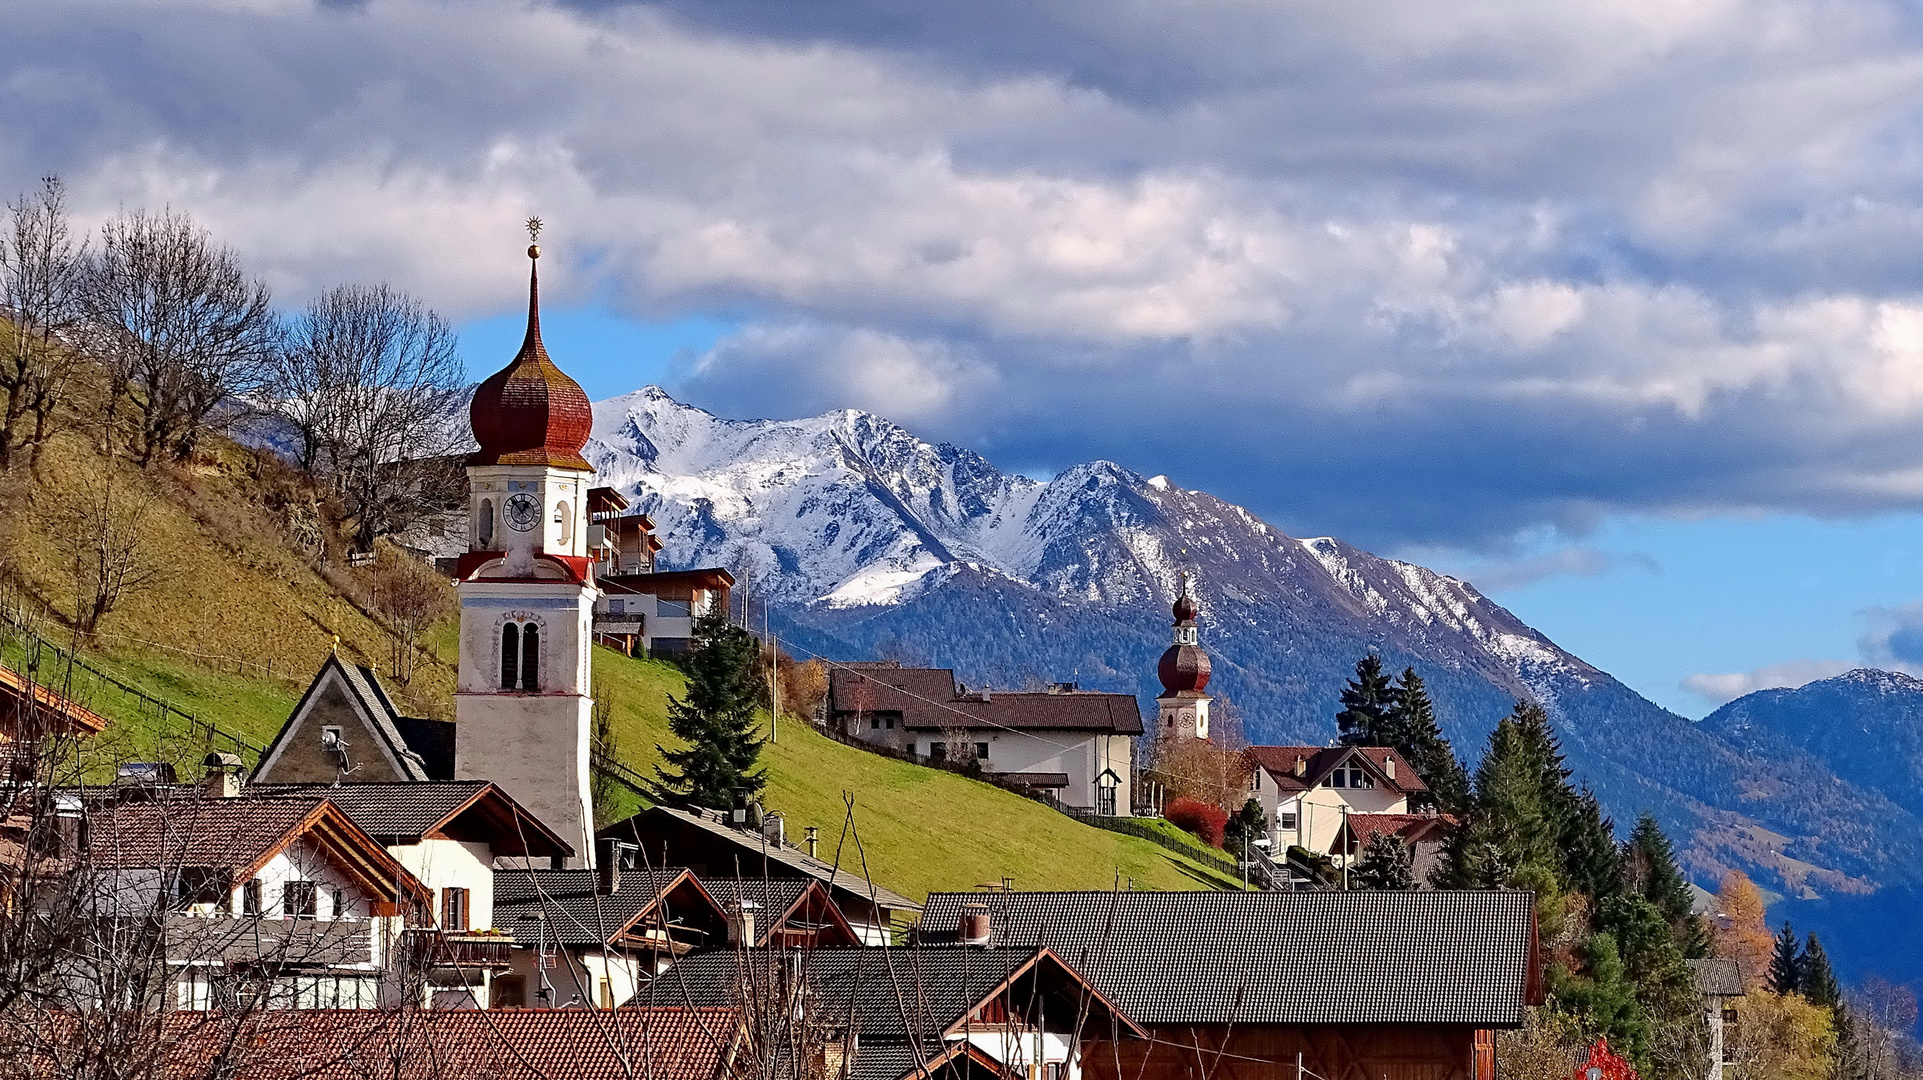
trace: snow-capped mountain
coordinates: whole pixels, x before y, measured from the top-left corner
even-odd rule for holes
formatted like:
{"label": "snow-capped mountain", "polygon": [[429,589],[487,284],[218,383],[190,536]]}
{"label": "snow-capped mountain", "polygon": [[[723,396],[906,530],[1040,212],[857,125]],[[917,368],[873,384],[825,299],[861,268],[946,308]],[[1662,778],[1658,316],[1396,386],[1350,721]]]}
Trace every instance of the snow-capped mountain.
{"label": "snow-capped mountain", "polygon": [[1699,881],[1712,887],[1726,869],[1745,866],[1794,896],[1923,883],[1923,821],[1879,792],[1850,786],[1827,770],[1749,753],[1652,703],[1563,649],[1464,582],[1408,563],[1378,557],[1331,538],[1293,539],[1237,505],[1102,461],[1076,466],[1045,482],[1003,473],[974,451],[924,442],[888,420],[853,410],[790,421],[720,419],[651,387],[597,404],[589,460],[659,526],[665,566],[725,565],[747,584],[786,643],[843,659],[885,654],[955,667],[965,681],[1009,686],[1040,678],[1154,696],[1154,659],[1168,643],[1169,608],[1181,569],[1192,570],[1217,691],[1237,707],[1251,741],[1321,741],[1332,736],[1337,694],[1359,655],[1374,648],[1394,670],[1413,665],[1428,682],[1449,735],[1468,760],[1519,696],[1534,696],[1552,710],[1571,763],[1622,820],[1649,809],[1666,823]]}

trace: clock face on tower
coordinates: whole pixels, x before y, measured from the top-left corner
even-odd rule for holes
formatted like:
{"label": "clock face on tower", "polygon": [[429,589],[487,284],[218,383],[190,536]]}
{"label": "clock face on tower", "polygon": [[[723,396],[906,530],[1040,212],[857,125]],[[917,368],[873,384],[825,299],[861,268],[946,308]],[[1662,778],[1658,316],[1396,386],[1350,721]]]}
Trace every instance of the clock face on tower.
{"label": "clock face on tower", "polygon": [[529,531],[539,522],[541,508],[539,502],[530,494],[524,492],[512,495],[503,503],[503,517],[508,526],[517,531]]}

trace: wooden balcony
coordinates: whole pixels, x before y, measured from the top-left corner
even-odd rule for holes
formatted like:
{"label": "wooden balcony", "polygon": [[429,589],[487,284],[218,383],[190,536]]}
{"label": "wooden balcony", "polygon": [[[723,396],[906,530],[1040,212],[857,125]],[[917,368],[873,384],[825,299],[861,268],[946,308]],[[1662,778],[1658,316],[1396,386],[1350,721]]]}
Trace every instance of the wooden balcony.
{"label": "wooden balcony", "polygon": [[431,968],[504,969],[509,968],[515,940],[511,935],[450,932],[427,928],[423,929],[409,929],[404,932],[403,947],[409,957]]}

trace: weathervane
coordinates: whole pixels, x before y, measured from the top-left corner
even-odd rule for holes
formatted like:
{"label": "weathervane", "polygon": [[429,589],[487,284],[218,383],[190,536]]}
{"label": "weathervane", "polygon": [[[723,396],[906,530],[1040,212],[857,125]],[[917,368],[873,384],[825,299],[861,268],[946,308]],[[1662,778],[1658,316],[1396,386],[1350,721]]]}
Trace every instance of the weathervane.
{"label": "weathervane", "polygon": [[531,242],[528,252],[530,259],[538,259],[540,255],[538,244],[538,236],[543,226],[542,220],[537,216],[531,216],[526,221],[525,226],[530,237]]}

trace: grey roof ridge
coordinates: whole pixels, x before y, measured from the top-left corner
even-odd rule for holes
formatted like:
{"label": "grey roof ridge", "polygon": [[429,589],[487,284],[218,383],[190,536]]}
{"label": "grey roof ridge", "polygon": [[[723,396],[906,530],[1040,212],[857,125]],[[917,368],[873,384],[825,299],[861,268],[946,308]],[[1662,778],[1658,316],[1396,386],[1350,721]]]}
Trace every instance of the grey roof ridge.
{"label": "grey roof ridge", "polygon": [[[833,888],[841,888],[868,897],[883,906],[920,911],[924,906],[884,887],[864,876],[811,856],[784,843],[769,844],[764,837],[762,843],[764,853],[821,881]],[[745,834],[728,826],[674,807],[658,804],[659,809],[737,843],[745,843]],[[872,896],[860,889],[838,880],[844,876],[851,881],[863,882],[872,889]]]}

